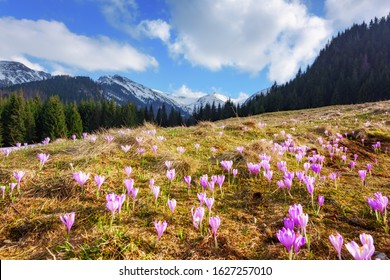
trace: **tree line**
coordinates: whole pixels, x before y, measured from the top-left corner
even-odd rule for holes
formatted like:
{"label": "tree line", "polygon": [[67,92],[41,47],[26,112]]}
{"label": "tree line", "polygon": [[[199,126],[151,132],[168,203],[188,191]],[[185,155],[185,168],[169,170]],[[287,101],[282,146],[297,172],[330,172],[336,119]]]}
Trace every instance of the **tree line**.
{"label": "tree line", "polygon": [[60,138],[66,138],[75,135],[80,138],[83,132],[91,133],[102,128],[106,129],[116,127],[134,127],[144,123],[145,121],[155,123],[161,126],[173,126],[182,125],[184,121],[180,113],[172,108],[168,114],[165,105],[161,106],[155,114],[152,107],[138,109],[133,104],[129,103],[122,105],[117,104],[113,101],[101,100],[82,100],[78,103],[74,102],[63,102],[57,95],[51,96],[44,100],[38,94],[33,98],[25,98],[22,91],[7,96],[0,99],[0,146],[13,146],[17,143],[38,143],[47,137],[53,140]]}

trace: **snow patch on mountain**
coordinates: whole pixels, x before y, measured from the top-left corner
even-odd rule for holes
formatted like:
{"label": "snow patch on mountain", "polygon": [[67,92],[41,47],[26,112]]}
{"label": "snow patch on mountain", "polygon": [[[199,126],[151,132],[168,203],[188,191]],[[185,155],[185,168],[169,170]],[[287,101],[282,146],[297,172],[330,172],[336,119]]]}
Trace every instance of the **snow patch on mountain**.
{"label": "snow patch on mountain", "polygon": [[38,81],[45,80],[51,78],[51,75],[42,71],[37,71],[29,68],[23,64],[19,62],[9,61],[0,61],[0,87],[12,86],[13,85],[25,83],[34,81]]}

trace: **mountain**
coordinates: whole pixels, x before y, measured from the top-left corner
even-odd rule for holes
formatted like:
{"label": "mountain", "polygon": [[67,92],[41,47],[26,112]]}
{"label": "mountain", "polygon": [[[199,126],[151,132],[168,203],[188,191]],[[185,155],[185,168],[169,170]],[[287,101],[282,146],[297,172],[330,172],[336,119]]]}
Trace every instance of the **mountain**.
{"label": "mountain", "polygon": [[214,102],[216,109],[219,105],[222,106],[226,103],[225,102],[229,100],[229,98],[221,94],[216,93],[212,93],[204,96],[198,99],[197,100],[196,102],[189,104],[186,106],[191,112],[196,108],[205,107],[208,103],[211,107]]}
{"label": "mountain", "polygon": [[127,102],[131,102],[138,107],[148,107],[152,106],[155,115],[159,109],[164,103],[168,114],[172,107],[174,110],[182,112],[184,115],[188,115],[188,111],[180,105],[167,94],[157,90],[154,90],[124,77],[117,75],[112,76],[102,76],[97,80],[97,84],[101,87],[103,95],[108,99],[112,99],[119,104],[123,104]]}
{"label": "mountain", "polygon": [[264,89],[259,91],[253,94],[245,100],[242,104],[244,106],[245,106],[249,103],[256,99],[256,97],[260,96],[261,95],[266,95],[270,92],[271,88],[266,88]]}
{"label": "mountain", "polygon": [[68,76],[50,76],[52,77],[44,80],[26,82],[21,84],[16,84],[0,89],[0,95],[9,96],[12,92],[23,91],[24,98],[31,98],[39,94],[41,98],[45,99],[53,95],[58,95],[60,99],[66,102],[71,102],[75,101],[78,102],[89,99],[98,100],[103,99],[102,91],[99,85],[89,77],[78,76],[74,77]]}
{"label": "mountain", "polygon": [[299,70],[295,78],[285,84],[272,86],[268,94],[257,95],[253,100],[247,103],[243,111],[247,114],[255,114],[283,110],[290,110],[310,108],[333,105],[352,104],[386,100],[390,100],[390,15],[380,19],[376,18],[369,23],[355,24],[332,39],[320,53],[311,66],[307,67],[306,71]]}
{"label": "mountain", "polygon": [[20,84],[28,82],[45,80],[51,78],[51,75],[42,71],[37,71],[29,68],[23,64],[19,62],[9,61],[0,61],[0,87],[5,87],[17,84]]}

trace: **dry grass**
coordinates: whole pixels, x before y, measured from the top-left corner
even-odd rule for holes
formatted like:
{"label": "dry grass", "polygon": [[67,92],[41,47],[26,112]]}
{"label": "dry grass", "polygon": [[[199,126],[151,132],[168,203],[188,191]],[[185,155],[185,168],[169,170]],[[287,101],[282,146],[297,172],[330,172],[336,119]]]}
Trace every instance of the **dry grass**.
{"label": "dry grass", "polygon": [[[295,258],[300,259],[336,259],[336,253],[328,239],[329,234],[340,232],[347,242],[358,239],[359,233],[366,232],[374,237],[376,250],[390,256],[390,238],[369,208],[365,199],[378,192],[390,197],[390,163],[387,148],[390,144],[389,116],[390,101],[351,106],[338,106],[298,111],[280,112],[247,118],[237,118],[214,123],[204,122],[195,127],[158,128],[148,123],[137,129],[98,131],[96,143],[85,140],[65,140],[47,145],[12,152],[8,157],[0,156],[0,184],[7,185],[14,180],[13,171],[25,170],[26,174],[22,181],[20,192],[15,192],[12,200],[6,191],[5,199],[0,199],[0,259],[286,259],[286,252],[274,234],[282,227],[290,205],[300,203],[309,215],[308,233],[311,239],[310,252],[305,245]],[[304,186],[295,179],[291,191],[292,197],[285,196],[281,190],[276,191],[276,181],[282,178],[281,172],[277,171],[276,162],[286,160],[289,171],[303,170],[302,165],[298,166],[293,153],[279,155],[271,149],[275,143],[282,143],[290,133],[296,146],[309,146],[309,155],[317,152],[327,157],[321,173],[327,180],[316,180],[315,195],[325,195],[325,204],[317,217],[312,209],[310,197]],[[232,160],[240,175],[229,185],[226,177],[223,196],[217,186],[212,214],[222,218],[218,236],[219,249],[214,249],[214,241],[209,229],[202,236],[192,224],[190,208],[199,206],[197,195],[201,190],[198,178],[204,174],[217,175],[224,173],[220,165],[221,160]],[[131,197],[129,207],[124,206],[120,220],[117,215],[110,229],[110,212],[106,209],[105,195],[110,192],[124,193],[125,166],[133,166],[132,178],[140,189],[133,212]],[[331,159],[317,140],[321,137],[325,144],[338,134],[348,134],[341,141],[340,145],[348,148],[348,161],[358,154],[357,166],[353,171],[337,157]],[[259,154],[272,155],[271,164],[274,176],[270,185],[262,175],[256,178],[248,174],[247,162],[260,162]],[[58,216],[71,211],[77,212],[68,243],[64,226]],[[363,188],[356,171],[364,168],[366,163],[373,163],[375,158],[378,161]],[[77,170],[92,173],[82,192],[71,176]],[[153,220],[166,220],[169,226],[156,246],[156,233]],[[177,175],[170,188],[165,173],[167,160],[172,161]],[[154,201],[148,183],[151,178],[163,189],[156,205]],[[93,178],[95,174],[106,175],[99,198]],[[50,159],[40,171],[37,153],[50,153]],[[337,190],[327,176],[333,172],[342,172]],[[175,198],[178,204],[173,217],[166,204],[168,198]],[[192,183],[189,192],[183,180],[184,175],[192,175]],[[379,140],[382,144],[382,150],[376,153],[371,146]],[[110,145],[103,139],[108,133],[116,137]],[[133,145],[127,154],[121,149],[121,145]],[[142,146],[146,152],[141,157],[136,150]],[[245,147],[242,156],[236,149],[237,145]],[[152,152],[151,145],[158,145],[157,155]],[[343,258],[352,259],[344,247]],[[184,154],[178,154],[179,145],[185,148]],[[201,144],[199,150],[194,148],[195,143]],[[166,140],[160,141],[156,136],[163,136]],[[137,137],[143,137],[141,144],[137,142]]]}

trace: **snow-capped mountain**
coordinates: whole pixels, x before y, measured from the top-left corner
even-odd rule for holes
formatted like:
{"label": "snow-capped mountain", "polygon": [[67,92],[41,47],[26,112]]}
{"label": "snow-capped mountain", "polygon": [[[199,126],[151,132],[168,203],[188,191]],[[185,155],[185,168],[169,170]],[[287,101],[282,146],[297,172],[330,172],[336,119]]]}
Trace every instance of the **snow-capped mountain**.
{"label": "snow-capped mountain", "polygon": [[13,85],[20,84],[28,82],[45,80],[51,78],[51,75],[42,71],[37,71],[29,68],[23,64],[18,62],[10,61],[0,61],[0,87],[5,87]]}
{"label": "snow-capped mountain", "polygon": [[221,94],[216,93],[212,93],[204,96],[198,99],[194,102],[186,105],[186,106],[190,112],[193,112],[194,108],[198,108],[206,106],[206,104],[209,104],[210,106],[214,103],[217,108],[219,105],[224,106],[225,102],[228,101],[229,98]]}
{"label": "snow-capped mountain", "polygon": [[106,98],[111,99],[120,104],[123,104],[127,102],[131,102],[138,107],[148,107],[148,109],[151,105],[156,115],[158,108],[162,107],[163,104],[165,104],[168,115],[172,107],[173,108],[180,111],[184,114],[188,114],[188,111],[184,109],[168,95],[160,91],[149,88],[141,84],[135,82],[127,78],[117,75],[113,76],[103,76],[98,79],[97,82],[100,86],[103,94]]}
{"label": "snow-capped mountain", "polygon": [[244,106],[247,105],[250,101],[254,100],[257,96],[262,95],[266,95],[270,92],[271,88],[268,88],[261,90],[253,94],[241,104]]}

